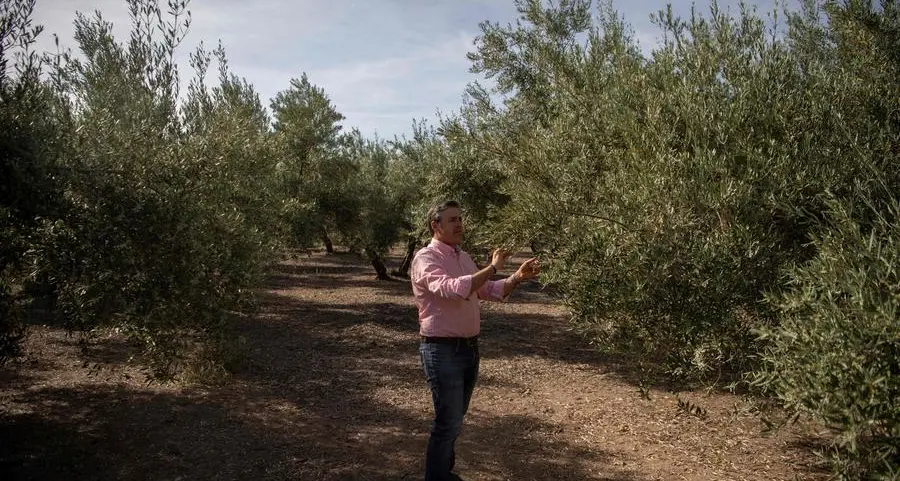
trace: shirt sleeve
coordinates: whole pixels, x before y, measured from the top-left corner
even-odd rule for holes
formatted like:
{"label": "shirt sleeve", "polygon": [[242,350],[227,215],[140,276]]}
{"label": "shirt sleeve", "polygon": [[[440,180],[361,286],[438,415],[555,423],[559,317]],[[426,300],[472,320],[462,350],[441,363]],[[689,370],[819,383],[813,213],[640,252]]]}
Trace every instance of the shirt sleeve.
{"label": "shirt sleeve", "polygon": [[471,289],[472,275],[467,275],[459,277],[451,277],[436,259],[426,254],[416,257],[411,267],[411,273],[412,281],[433,294],[443,298],[456,300],[468,298]]}
{"label": "shirt sleeve", "polygon": [[500,280],[487,280],[478,291],[478,297],[484,300],[499,301],[506,300],[502,297],[503,294],[505,279]]}

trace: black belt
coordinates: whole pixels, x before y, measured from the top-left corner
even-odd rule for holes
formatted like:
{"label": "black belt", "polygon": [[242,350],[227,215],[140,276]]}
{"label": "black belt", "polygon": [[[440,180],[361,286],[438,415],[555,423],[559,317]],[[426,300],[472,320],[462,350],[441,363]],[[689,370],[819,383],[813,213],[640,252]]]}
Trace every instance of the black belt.
{"label": "black belt", "polygon": [[467,338],[463,337],[436,337],[422,336],[421,339],[423,343],[447,344],[454,345],[467,345],[473,347],[477,347],[478,336],[471,337]]}

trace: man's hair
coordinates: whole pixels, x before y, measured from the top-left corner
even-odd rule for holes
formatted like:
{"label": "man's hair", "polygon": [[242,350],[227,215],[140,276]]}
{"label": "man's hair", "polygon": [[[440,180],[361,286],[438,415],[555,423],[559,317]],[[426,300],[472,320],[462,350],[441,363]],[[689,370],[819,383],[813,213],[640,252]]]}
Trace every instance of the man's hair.
{"label": "man's hair", "polygon": [[454,200],[445,200],[433,205],[429,210],[427,216],[427,225],[429,230],[433,235],[434,231],[431,225],[432,221],[440,222],[441,218],[441,213],[449,208],[460,208],[459,203]]}

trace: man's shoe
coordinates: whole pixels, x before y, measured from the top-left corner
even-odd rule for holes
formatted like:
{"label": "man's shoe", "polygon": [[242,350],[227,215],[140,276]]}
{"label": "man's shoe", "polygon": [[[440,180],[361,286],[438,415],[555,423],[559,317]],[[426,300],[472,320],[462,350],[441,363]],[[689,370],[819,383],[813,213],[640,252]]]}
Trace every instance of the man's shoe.
{"label": "man's shoe", "polygon": [[451,481],[465,481],[465,480],[455,473],[451,473],[450,477]]}

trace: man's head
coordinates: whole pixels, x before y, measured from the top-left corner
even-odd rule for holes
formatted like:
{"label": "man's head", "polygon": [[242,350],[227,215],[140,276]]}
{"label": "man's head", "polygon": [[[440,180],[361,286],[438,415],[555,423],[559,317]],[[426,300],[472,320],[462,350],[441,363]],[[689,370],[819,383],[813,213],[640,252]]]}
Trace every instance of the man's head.
{"label": "man's head", "polygon": [[434,238],[451,246],[456,246],[462,243],[464,228],[463,230],[462,216],[459,205],[456,201],[451,200],[447,200],[434,205],[429,209],[428,216],[429,227],[432,233]]}

